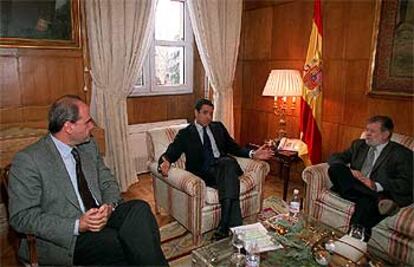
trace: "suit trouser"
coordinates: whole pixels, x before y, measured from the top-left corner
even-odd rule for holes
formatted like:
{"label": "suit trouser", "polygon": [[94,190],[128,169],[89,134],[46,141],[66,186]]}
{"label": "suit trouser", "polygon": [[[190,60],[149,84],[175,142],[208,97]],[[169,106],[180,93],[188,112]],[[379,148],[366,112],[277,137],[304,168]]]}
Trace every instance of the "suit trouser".
{"label": "suit trouser", "polygon": [[115,265],[119,266],[126,265],[151,266],[169,266],[160,247],[160,236],[157,223],[148,204],[141,200],[132,200],[119,205],[111,215],[105,228],[98,232],[86,232],[79,235],[75,246],[74,261],[74,265]]}
{"label": "suit trouser", "polygon": [[239,176],[243,174],[243,173],[237,161],[233,157],[226,156],[215,159],[214,163],[209,167],[208,171],[200,175],[206,183],[206,185],[218,189],[219,200],[221,204],[221,219],[220,226],[224,232],[228,227],[237,226],[242,224],[242,219],[239,196],[240,194],[240,185]]}
{"label": "suit trouser", "polygon": [[328,171],[330,179],[333,184],[332,190],[340,194],[340,196],[355,203],[355,210],[350,220],[351,224],[359,224],[365,227],[367,230],[369,236],[371,228],[373,227],[386,217],[386,216],[380,214],[378,208],[378,202],[381,195],[370,189],[352,175],[350,168],[343,164],[332,164]]}

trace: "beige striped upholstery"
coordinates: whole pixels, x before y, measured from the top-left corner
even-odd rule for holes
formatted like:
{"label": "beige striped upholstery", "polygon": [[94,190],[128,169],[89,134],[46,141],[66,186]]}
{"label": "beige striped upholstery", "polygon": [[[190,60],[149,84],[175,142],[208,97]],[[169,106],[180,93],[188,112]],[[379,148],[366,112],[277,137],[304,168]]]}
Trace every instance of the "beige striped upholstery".
{"label": "beige striped upholstery", "polygon": [[[305,211],[314,217],[323,222],[334,227],[339,228],[344,232],[348,230],[350,219],[354,211],[354,203],[341,198],[336,194],[329,190],[331,183],[328,174],[328,164],[324,163],[307,167],[303,172],[302,177],[306,184],[306,192]],[[370,251],[378,256],[386,259],[390,256],[395,259],[399,259],[407,264],[409,263],[414,264],[414,204],[402,209],[395,215],[385,219],[372,229],[372,235],[369,244]],[[414,151],[414,138],[394,133],[392,137],[393,141],[403,144]]]}
{"label": "beige striped upholstery", "polygon": [[[165,152],[168,146],[173,140],[178,131],[188,125],[186,124],[167,127],[158,128],[150,130],[147,134],[149,160],[148,164],[153,180],[154,191],[156,206],[162,208],[193,234],[193,241],[195,245],[199,245],[203,233],[213,230],[218,226],[221,211],[219,203],[217,190],[207,187],[202,179],[185,170],[185,157],[184,155],[176,162],[174,167],[170,169],[168,177],[163,177],[157,172],[158,160],[161,155]],[[264,180],[270,169],[268,164],[265,162],[242,158],[235,157],[244,173],[240,178],[240,197],[242,214],[243,218],[249,217],[257,215],[260,210],[263,196],[263,186]]]}

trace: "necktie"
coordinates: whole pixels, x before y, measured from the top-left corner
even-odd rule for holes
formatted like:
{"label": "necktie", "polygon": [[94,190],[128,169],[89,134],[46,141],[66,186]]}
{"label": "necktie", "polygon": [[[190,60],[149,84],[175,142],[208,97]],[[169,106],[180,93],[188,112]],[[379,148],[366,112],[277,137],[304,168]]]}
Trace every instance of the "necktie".
{"label": "necktie", "polygon": [[212,149],[211,141],[207,133],[207,127],[203,127],[203,152],[204,160],[203,167],[203,171],[207,171],[209,167],[214,160],[214,155]]}
{"label": "necktie", "polygon": [[371,146],[368,152],[367,156],[364,162],[362,167],[361,172],[365,177],[369,177],[370,174],[372,170],[374,164],[375,154],[376,148]]}
{"label": "necktie", "polygon": [[97,206],[95,201],[88,187],[88,185],[83,172],[82,169],[79,153],[76,148],[73,148],[71,152],[76,162],[76,174],[77,178],[78,190],[84,205],[86,211],[92,208],[96,208]]}

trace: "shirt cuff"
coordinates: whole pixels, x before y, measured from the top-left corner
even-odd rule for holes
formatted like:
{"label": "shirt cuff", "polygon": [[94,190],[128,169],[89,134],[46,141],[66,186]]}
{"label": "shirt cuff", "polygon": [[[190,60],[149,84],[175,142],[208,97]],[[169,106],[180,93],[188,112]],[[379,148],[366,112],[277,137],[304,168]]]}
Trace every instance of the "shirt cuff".
{"label": "shirt cuff", "polygon": [[254,155],[255,149],[254,151],[253,149],[249,151],[249,158],[252,158],[252,160]]}
{"label": "shirt cuff", "polygon": [[375,183],[376,187],[376,191],[379,192],[385,191],[384,190],[380,183],[376,182]]}
{"label": "shirt cuff", "polygon": [[78,218],[75,222],[74,231],[74,235],[78,236],[79,234],[79,220]]}

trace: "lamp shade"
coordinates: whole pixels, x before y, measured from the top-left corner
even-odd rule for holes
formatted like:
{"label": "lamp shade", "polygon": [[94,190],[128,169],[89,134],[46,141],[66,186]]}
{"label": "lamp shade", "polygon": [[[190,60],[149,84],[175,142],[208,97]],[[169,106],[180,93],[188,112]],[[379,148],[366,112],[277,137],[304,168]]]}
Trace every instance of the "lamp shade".
{"label": "lamp shade", "polygon": [[301,96],[302,92],[302,87],[303,83],[299,70],[288,70],[272,70],[268,78],[262,95],[265,96],[271,96],[275,97],[280,96],[280,97],[287,96]]}

